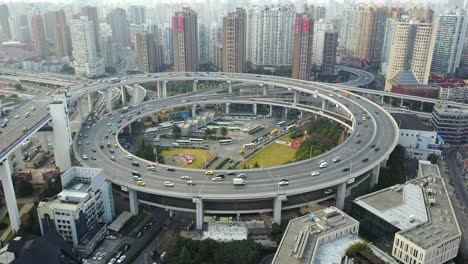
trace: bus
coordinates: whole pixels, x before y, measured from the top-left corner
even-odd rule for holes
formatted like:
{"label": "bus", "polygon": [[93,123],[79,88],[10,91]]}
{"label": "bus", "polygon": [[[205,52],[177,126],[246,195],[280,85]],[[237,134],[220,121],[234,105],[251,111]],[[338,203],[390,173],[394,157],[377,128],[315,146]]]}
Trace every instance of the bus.
{"label": "bus", "polygon": [[221,145],[225,145],[232,144],[232,140],[219,140],[219,144]]}
{"label": "bus", "polygon": [[246,128],[242,130],[244,132],[248,134],[254,134],[262,130],[263,130],[263,126],[259,124],[255,125],[254,125]]}
{"label": "bus", "polygon": [[287,127],[286,130],[289,131],[296,129],[296,125],[291,125]]}
{"label": "bus", "polygon": [[278,134],[279,130],[278,129],[274,129],[269,132],[269,136],[276,136]]}
{"label": "bus", "polygon": [[124,107],[119,111],[122,113],[127,113],[129,109],[128,107]]}
{"label": "bus", "polygon": [[177,140],[176,142],[181,145],[190,145],[191,143],[191,141],[189,140]]}
{"label": "bus", "polygon": [[216,122],[216,125],[221,126],[228,126],[231,124],[227,122]]}
{"label": "bus", "polygon": [[249,144],[244,144],[243,147],[244,149],[248,149],[255,148],[256,144],[254,143],[247,143]]}
{"label": "bus", "polygon": [[287,122],[285,121],[281,121],[277,123],[277,126],[282,126]]}
{"label": "bus", "polygon": [[189,141],[193,144],[203,144],[204,140],[199,138],[189,138]]}

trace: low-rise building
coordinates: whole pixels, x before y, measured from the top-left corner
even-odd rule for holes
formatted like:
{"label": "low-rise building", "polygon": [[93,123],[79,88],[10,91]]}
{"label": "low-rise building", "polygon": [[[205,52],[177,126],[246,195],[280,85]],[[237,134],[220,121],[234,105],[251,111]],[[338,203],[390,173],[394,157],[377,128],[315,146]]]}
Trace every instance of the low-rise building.
{"label": "low-rise building", "polygon": [[439,99],[444,100],[460,102],[465,102],[468,98],[468,84],[464,80],[453,77],[435,76],[431,76],[429,82],[434,86],[439,88]]}
{"label": "low-rise building", "polygon": [[42,235],[50,230],[55,230],[63,237],[65,241],[72,243],[79,253],[83,256],[90,254],[100,240],[105,237],[106,229],[106,224],[111,223],[115,214],[111,183],[107,182],[102,169],[79,167],[73,167],[61,175],[62,186],[63,190],[57,196],[45,199],[40,202],[37,209]]}
{"label": "low-rise building", "polygon": [[389,253],[401,263],[415,264],[429,264],[444,263],[454,258],[457,254],[462,234],[457,221],[445,184],[440,176],[438,166],[426,161],[419,160],[418,178],[404,184],[391,187],[356,198],[353,203],[352,210],[352,216],[360,222],[361,229],[360,234],[383,250]]}
{"label": "low-rise building", "polygon": [[442,138],[445,143],[453,145],[460,145],[464,144],[468,142],[468,110],[455,107],[451,107],[448,105],[438,105],[434,107],[431,118],[431,124],[432,126]]}

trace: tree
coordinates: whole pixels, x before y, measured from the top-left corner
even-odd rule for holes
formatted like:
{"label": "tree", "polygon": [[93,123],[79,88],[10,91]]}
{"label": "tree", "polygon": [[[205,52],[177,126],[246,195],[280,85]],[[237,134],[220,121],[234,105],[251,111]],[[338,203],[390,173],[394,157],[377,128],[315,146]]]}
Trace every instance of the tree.
{"label": "tree", "polygon": [[106,66],[105,68],[105,72],[111,75],[115,74],[117,73],[116,69],[112,66]]}
{"label": "tree", "polygon": [[174,124],[172,127],[172,133],[175,139],[176,138],[180,138],[181,136],[181,129],[178,125]]}
{"label": "tree", "polygon": [[220,133],[223,137],[227,137],[226,136],[228,133],[228,131],[226,127],[221,127],[220,132]]}
{"label": "tree", "polygon": [[150,161],[155,161],[156,159],[156,155],[154,151],[153,147],[149,141],[145,138],[144,137],[140,137],[137,142],[135,151],[134,152],[135,155],[143,158]]}
{"label": "tree", "polygon": [[260,167],[258,163],[259,162],[255,162],[255,165],[254,163],[253,168],[259,168]]}
{"label": "tree", "polygon": [[214,127],[214,128],[209,129],[211,130],[211,134],[214,135],[216,135],[218,131],[218,129]]}
{"label": "tree", "polygon": [[62,69],[61,72],[61,73],[73,75],[75,74],[75,68],[70,66],[71,65],[65,64]]}
{"label": "tree", "polygon": [[19,83],[16,83],[14,86],[17,91],[24,91],[25,90],[23,86]]}
{"label": "tree", "polygon": [[431,164],[435,164],[437,163],[437,159],[438,159],[437,155],[433,153],[431,153],[430,155],[429,153],[427,160],[431,162]]}
{"label": "tree", "polygon": [[20,178],[21,179],[18,179],[17,185],[16,192],[19,197],[31,196],[33,193],[33,188],[32,184]]}
{"label": "tree", "polygon": [[362,251],[364,250],[368,250],[369,248],[369,244],[368,246],[367,242],[357,242],[359,243],[355,243],[348,247],[345,254],[349,257],[353,257],[357,255],[357,253]]}
{"label": "tree", "polygon": [[207,139],[211,136],[212,132],[213,131],[209,128],[206,128],[204,132],[205,134],[206,139]]}

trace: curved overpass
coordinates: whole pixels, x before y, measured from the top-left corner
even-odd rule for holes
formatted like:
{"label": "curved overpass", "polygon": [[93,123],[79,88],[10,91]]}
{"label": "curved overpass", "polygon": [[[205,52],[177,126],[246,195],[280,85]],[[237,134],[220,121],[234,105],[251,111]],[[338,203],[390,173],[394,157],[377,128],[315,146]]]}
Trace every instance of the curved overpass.
{"label": "curved overpass", "polygon": [[367,85],[371,83],[374,79],[374,75],[373,74],[363,70],[356,68],[355,68],[342,65],[338,66],[339,70],[348,72],[357,77],[355,79],[345,82],[339,83],[340,85],[351,86],[355,86],[355,87]]}

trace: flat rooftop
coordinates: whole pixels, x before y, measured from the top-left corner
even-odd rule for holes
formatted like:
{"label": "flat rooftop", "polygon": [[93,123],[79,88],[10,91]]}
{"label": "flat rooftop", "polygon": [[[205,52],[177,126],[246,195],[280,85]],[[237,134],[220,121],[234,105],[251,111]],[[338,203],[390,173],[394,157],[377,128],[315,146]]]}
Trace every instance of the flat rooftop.
{"label": "flat rooftop", "polygon": [[[337,229],[358,224],[356,220],[334,207],[330,207],[323,210],[291,220],[286,230],[273,260],[272,264],[281,264],[286,263],[291,264],[298,263],[314,263],[314,252],[315,246],[319,237],[326,236]],[[306,237],[303,243],[299,243],[302,236]],[[310,220],[311,216],[315,218],[314,222]],[[304,248],[301,254],[301,247]]]}
{"label": "flat rooftop", "polygon": [[438,166],[427,162],[419,162],[418,178],[407,182],[402,185],[397,185],[357,198],[354,202],[379,217],[401,230],[398,234],[402,235],[414,243],[425,249],[462,234],[461,233],[453,209],[449,200],[448,193],[439,171]]}
{"label": "flat rooftop", "polygon": [[434,131],[434,129],[430,126],[423,124],[419,119],[416,114],[408,113],[391,113],[392,117],[394,118],[400,129],[414,130],[423,131]]}
{"label": "flat rooftop", "polygon": [[208,223],[207,231],[203,231],[202,239],[212,239],[218,241],[226,241],[242,240],[246,240],[248,236],[248,230],[246,224],[242,222],[233,221],[235,222],[212,222]]}

